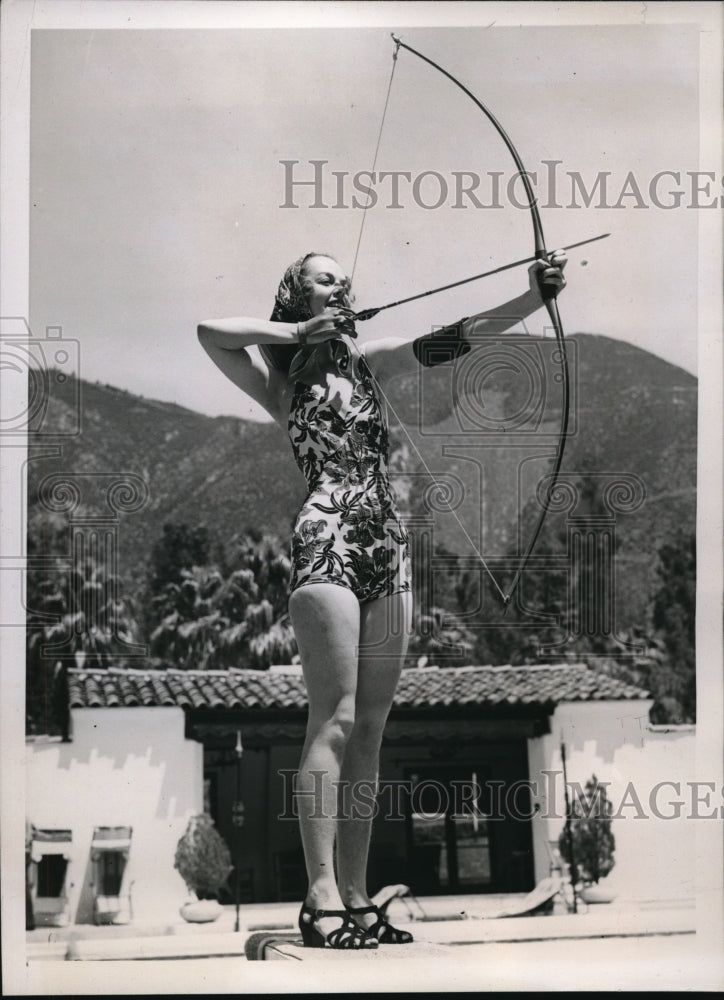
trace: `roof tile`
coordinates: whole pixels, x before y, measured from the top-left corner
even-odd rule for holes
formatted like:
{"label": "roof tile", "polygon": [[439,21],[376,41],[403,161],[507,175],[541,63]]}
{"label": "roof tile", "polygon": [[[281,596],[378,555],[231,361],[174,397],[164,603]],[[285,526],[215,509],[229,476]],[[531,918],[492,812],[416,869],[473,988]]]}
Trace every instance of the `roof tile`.
{"label": "roof tile", "polygon": [[[70,669],[68,673],[70,708],[105,707],[172,706],[212,709],[244,708],[253,710],[304,709],[308,706],[302,672],[275,670],[233,670],[220,672],[196,670],[139,670],[112,668],[107,670]],[[411,709],[532,705],[551,707],[562,702],[641,699],[647,697],[647,692],[623,681],[589,668],[584,664],[562,664],[546,666],[437,668],[407,669],[402,672],[394,703],[395,709]]]}

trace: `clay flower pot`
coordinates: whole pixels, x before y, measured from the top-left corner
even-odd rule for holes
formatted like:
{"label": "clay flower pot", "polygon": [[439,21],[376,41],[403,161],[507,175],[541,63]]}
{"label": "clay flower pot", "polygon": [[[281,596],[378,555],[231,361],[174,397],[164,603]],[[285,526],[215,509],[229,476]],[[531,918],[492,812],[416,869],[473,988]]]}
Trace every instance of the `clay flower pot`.
{"label": "clay flower pot", "polygon": [[184,904],[179,911],[184,920],[191,923],[209,923],[214,921],[219,917],[223,910],[221,904],[215,899],[207,900],[190,900]]}
{"label": "clay flower pot", "polygon": [[616,898],[616,894],[603,883],[591,883],[582,887],[579,891],[579,896],[585,903],[589,904],[610,903]]}

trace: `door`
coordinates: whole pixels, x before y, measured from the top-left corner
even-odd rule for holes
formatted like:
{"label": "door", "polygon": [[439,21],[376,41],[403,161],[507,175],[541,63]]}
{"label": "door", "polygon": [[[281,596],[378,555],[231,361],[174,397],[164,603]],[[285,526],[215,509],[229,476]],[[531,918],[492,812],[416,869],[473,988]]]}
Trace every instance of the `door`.
{"label": "door", "polygon": [[[427,769],[409,772],[411,793],[409,799],[408,854],[414,891],[419,894],[478,892],[488,889],[492,880],[491,845],[487,820],[470,794],[477,783],[475,772],[469,772],[467,782],[458,769],[454,772]],[[461,802],[460,789],[467,801]]]}
{"label": "door", "polygon": [[[428,894],[530,891],[534,884],[530,811],[523,804],[527,789],[522,785],[528,768],[525,756],[516,748],[506,753],[496,753],[492,761],[450,766],[425,766],[408,770],[407,825],[408,880],[415,893]],[[515,790],[515,809],[506,808],[509,789]]]}

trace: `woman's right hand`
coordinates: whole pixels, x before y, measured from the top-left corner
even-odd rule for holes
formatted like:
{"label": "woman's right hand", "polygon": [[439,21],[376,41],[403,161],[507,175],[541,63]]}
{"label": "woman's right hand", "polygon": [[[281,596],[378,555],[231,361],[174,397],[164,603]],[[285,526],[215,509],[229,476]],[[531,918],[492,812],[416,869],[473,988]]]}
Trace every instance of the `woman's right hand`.
{"label": "woman's right hand", "polygon": [[300,339],[303,343],[314,344],[321,343],[338,337],[344,334],[353,338],[357,337],[352,310],[341,307],[333,307],[298,324]]}

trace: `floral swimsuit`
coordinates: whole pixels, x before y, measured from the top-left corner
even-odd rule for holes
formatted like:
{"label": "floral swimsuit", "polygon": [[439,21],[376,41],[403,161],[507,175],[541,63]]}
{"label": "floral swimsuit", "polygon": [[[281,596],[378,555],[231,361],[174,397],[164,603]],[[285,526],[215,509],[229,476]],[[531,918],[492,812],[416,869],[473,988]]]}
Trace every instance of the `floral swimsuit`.
{"label": "floral swimsuit", "polygon": [[395,504],[387,472],[389,444],[387,424],[369,367],[356,350],[350,351],[347,345],[336,371],[323,369],[309,385],[297,380],[289,415],[289,434],[296,461],[307,481],[309,494],[297,517],[292,535],[292,576],[289,590],[316,583],[331,583],[349,588],[361,602],[411,590],[408,536]]}

